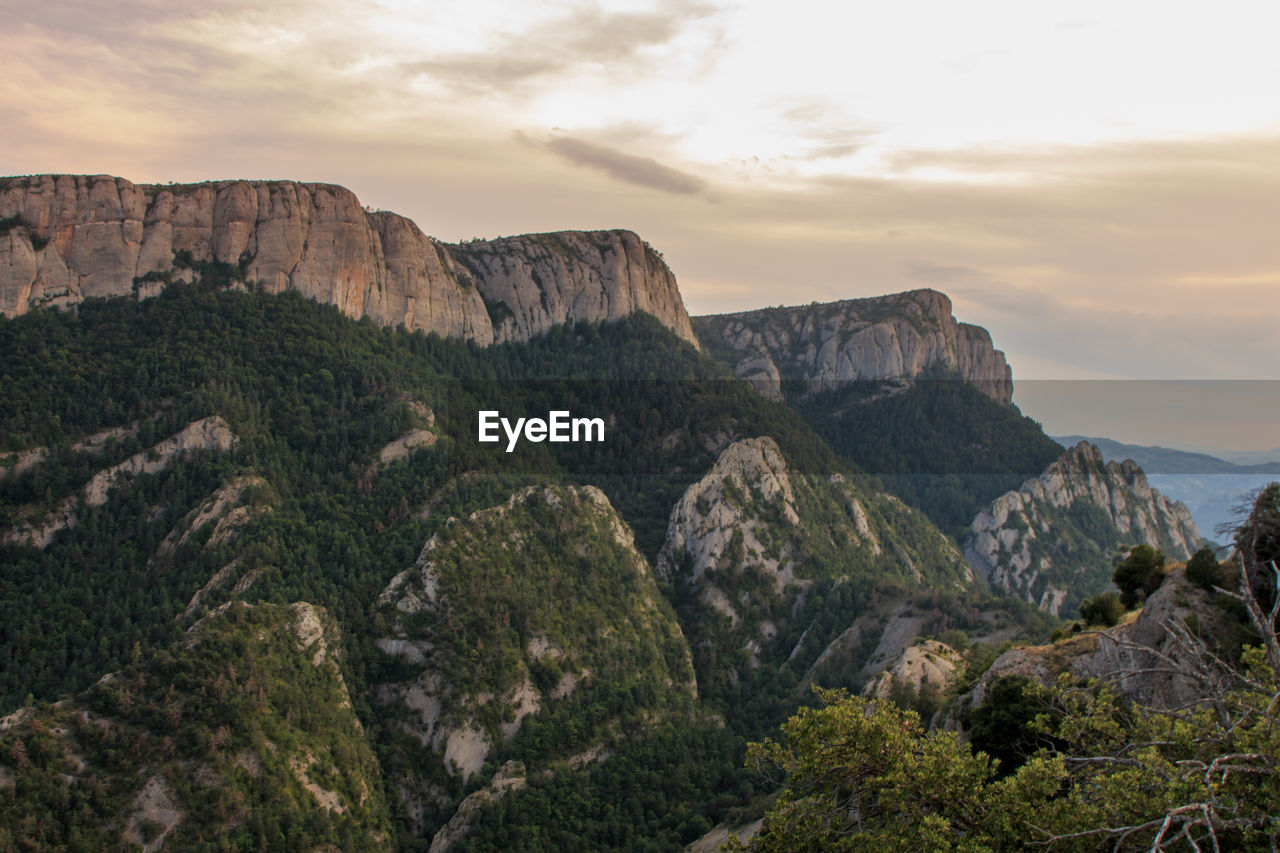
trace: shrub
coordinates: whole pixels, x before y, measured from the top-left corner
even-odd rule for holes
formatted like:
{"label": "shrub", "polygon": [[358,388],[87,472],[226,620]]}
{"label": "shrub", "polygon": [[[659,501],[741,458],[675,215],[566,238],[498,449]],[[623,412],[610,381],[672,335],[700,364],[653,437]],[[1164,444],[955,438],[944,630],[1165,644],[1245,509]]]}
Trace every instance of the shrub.
{"label": "shrub", "polygon": [[1207,547],[1201,547],[1189,560],[1186,567],[1186,575],[1189,581],[1196,584],[1206,590],[1211,590],[1216,586],[1222,586],[1224,582],[1223,572],[1219,561],[1215,558],[1212,550]]}
{"label": "shrub", "polygon": [[1124,614],[1125,608],[1118,594],[1114,592],[1109,592],[1083,601],[1079,607],[1080,616],[1088,625],[1101,625],[1107,627],[1114,626]]}
{"label": "shrub", "polygon": [[1118,564],[1112,579],[1121,591],[1123,602],[1127,608],[1135,608],[1163,582],[1165,554],[1149,545],[1143,544],[1134,547],[1126,558]]}

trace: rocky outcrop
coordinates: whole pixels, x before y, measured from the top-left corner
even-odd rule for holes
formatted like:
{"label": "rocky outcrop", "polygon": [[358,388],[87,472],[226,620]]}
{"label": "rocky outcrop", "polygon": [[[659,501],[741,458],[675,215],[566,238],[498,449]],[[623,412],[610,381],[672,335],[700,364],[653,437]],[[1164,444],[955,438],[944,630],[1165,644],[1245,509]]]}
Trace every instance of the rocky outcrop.
{"label": "rocky outcrop", "polygon": [[535,235],[449,246],[426,236],[412,221],[391,212],[366,210],[351,191],[335,185],[281,181],[226,181],[184,185],[139,185],[111,176],[49,175],[0,179],[0,312],[11,318],[40,306],[69,306],[90,298],[152,295],[169,280],[193,275],[174,260],[177,252],[185,262],[219,262],[235,266],[240,277],[272,294],[290,290],[334,307],[350,317],[489,344],[497,340],[526,340],[562,322],[615,320],[637,311],[652,313],[686,340],[695,340],[672,273],[658,255],[631,232],[619,231]]}
{"label": "rocky outcrop", "polygon": [[454,844],[465,836],[475,815],[500,800],[510,791],[518,791],[526,787],[526,772],[524,764],[518,761],[507,761],[493,778],[488,786],[467,796],[450,819],[432,838],[429,853],[445,853]]}
{"label": "rocky outcrop", "polygon": [[[670,581],[684,564],[688,578],[698,583],[708,570],[729,569],[728,562],[735,562],[734,571],[747,567],[768,578],[780,590],[794,581],[794,556],[788,546],[769,550],[761,539],[772,540],[777,536],[764,517],[767,507],[773,505],[773,517],[792,527],[800,523],[787,466],[776,443],[768,437],[737,441],[722,452],[711,472],[687,490],[673,510],[669,521],[667,537],[657,563],[659,576]],[[729,606],[726,613],[736,623],[738,614]]]}
{"label": "rocky outcrop", "polygon": [[964,547],[966,559],[996,589],[1030,602],[1055,614],[1102,590],[1111,579],[1111,558],[1117,547],[1148,544],[1161,549],[1173,559],[1187,559],[1203,541],[1186,507],[1151,488],[1141,468],[1131,461],[1105,463],[1098,448],[1083,441],[1054,461],[1039,478],[1026,481],[1019,489],[1000,496],[973,520]]}
{"label": "rocky outcrop", "polygon": [[879,672],[863,686],[862,695],[879,699],[888,699],[905,692],[919,696],[932,693],[940,697],[962,671],[964,658],[962,654],[949,646],[935,640],[924,640],[906,648],[891,666]]}
{"label": "rocky outcrop", "polygon": [[956,729],[967,711],[981,704],[992,684],[1004,675],[1024,676],[1050,687],[1064,671],[1074,679],[1100,679],[1113,684],[1127,699],[1155,709],[1182,709],[1232,686],[1236,681],[1198,646],[1197,636],[1207,641],[1212,651],[1216,639],[1232,635],[1228,613],[1215,605],[1211,594],[1188,582],[1183,571],[1177,567],[1167,574],[1162,585],[1149,596],[1138,615],[1110,628],[1071,635],[1050,645],[1016,647],[1001,654],[970,690],[950,708],[946,727]]}
{"label": "rocky outcrop", "polygon": [[[894,497],[868,490],[869,482],[839,474],[812,474],[791,469],[777,443],[769,436],[736,441],[723,450],[710,471],[687,489],[670,514],[667,536],[655,567],[660,578],[691,591],[696,612],[685,616],[700,672],[733,679],[762,666],[808,666],[812,658],[800,660],[799,651],[807,639],[829,644],[828,625],[817,634],[783,645],[781,638],[799,633],[812,614],[798,615],[812,589],[819,592],[848,583],[872,583],[892,578],[906,589],[934,584],[962,591],[974,578],[955,546]],[[870,625],[860,625],[845,632],[860,639]]]}
{"label": "rocky outcrop", "polygon": [[604,323],[639,311],[654,315],[678,335],[696,346],[697,342],[673,274],[656,251],[630,231],[594,231],[538,234],[471,242],[449,247],[454,259],[469,271],[490,309],[495,341],[526,340],[562,323],[581,321]]}
{"label": "rocky outcrop", "polygon": [[865,381],[910,380],[931,368],[953,370],[997,401],[1008,403],[1012,398],[1012,375],[1003,353],[995,349],[987,330],[955,321],[949,297],[934,290],[919,290],[887,296],[694,318],[694,329],[710,353],[771,399],[782,399],[785,381],[799,382],[808,393],[836,389],[849,383]]}

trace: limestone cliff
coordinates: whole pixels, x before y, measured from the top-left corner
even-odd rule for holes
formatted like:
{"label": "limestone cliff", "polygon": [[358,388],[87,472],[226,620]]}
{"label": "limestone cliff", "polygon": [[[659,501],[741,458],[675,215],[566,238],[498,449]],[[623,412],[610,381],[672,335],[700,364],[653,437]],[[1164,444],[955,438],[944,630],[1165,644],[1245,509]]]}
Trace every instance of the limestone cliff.
{"label": "limestone cliff", "polygon": [[660,257],[633,234],[621,231],[538,235],[450,246],[425,235],[412,221],[390,212],[366,210],[351,191],[334,185],[285,181],[225,181],[183,185],[139,185],[111,176],[46,175],[0,179],[0,310],[9,318],[43,305],[66,306],[94,297],[146,296],[183,271],[174,269],[174,253],[190,253],[191,260],[237,264],[245,279],[275,294],[289,289],[337,308],[347,316],[489,344],[497,340],[526,340],[561,322],[616,320],[637,310],[652,313],[685,339],[695,340],[673,276]]}
{"label": "limestone cliff", "polygon": [[698,344],[673,275],[656,251],[628,230],[536,234],[467,243],[449,247],[454,259],[469,271],[490,309],[495,341],[525,340],[558,324],[577,321],[602,322],[619,319],[637,311],[653,314],[683,339]]}
{"label": "limestone cliff", "polygon": [[855,381],[910,380],[928,368],[951,368],[1000,403],[1012,399],[1012,374],[1002,352],[995,350],[987,330],[955,321],[950,300],[942,293],[925,289],[887,296],[694,318],[694,329],[710,353],[772,399],[782,399],[784,381],[801,381],[808,392],[830,390]]}
{"label": "limestone cliff", "polygon": [[1026,481],[1019,489],[1000,496],[973,520],[964,548],[967,561],[995,588],[1057,614],[1066,605],[1073,609],[1085,597],[1096,594],[1107,585],[1112,573],[1111,557],[1118,547],[1145,543],[1162,549],[1173,559],[1187,559],[1203,541],[1186,507],[1150,487],[1142,470],[1132,461],[1105,463],[1098,448],[1083,441],[1054,461],[1039,478]]}

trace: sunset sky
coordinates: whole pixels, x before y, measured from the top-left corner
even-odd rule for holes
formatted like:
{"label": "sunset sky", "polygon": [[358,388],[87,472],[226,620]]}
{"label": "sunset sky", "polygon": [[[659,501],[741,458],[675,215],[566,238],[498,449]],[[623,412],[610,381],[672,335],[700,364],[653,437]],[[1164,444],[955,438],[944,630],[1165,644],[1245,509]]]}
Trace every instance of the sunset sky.
{"label": "sunset sky", "polygon": [[[902,0],[898,2],[484,2],[242,2],[236,0],[22,3],[0,0],[0,174],[107,172],[138,182],[283,177],[344,184],[371,206],[398,211],[441,240],[574,228],[631,228],[664,253],[692,314],[874,295],[929,285],[951,295],[958,318],[988,327],[1022,379],[1280,379],[1280,2]],[[1063,396],[1040,382],[1016,399],[1051,431],[1109,435],[1124,441],[1258,449],[1280,445],[1280,395],[1257,392],[1278,384],[1224,382],[1145,428],[1100,409],[1083,425],[1080,406],[1051,416],[1034,401]],[[1216,434],[1197,420],[1215,415]]]}

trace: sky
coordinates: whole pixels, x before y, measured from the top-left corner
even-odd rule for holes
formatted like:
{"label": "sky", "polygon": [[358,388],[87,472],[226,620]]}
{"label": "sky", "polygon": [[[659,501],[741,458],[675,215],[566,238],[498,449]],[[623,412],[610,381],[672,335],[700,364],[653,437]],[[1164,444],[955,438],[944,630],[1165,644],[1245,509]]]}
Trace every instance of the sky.
{"label": "sky", "polygon": [[[443,241],[562,229],[631,228],[663,252],[692,314],[851,298],[931,286],[951,296],[958,319],[987,327],[1014,367],[1016,401],[1051,432],[1103,435],[1134,443],[1258,449],[1280,446],[1280,56],[1280,5],[1274,2],[905,0],[894,2],[635,0],[628,2],[292,0],[75,0],[38,4],[0,0],[0,174],[109,173],[140,182],[275,178],[343,183],[371,207],[395,210]],[[1146,387],[1201,389],[1179,416],[1137,402]]]}

